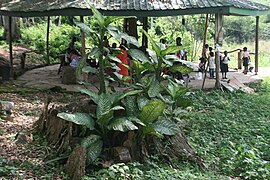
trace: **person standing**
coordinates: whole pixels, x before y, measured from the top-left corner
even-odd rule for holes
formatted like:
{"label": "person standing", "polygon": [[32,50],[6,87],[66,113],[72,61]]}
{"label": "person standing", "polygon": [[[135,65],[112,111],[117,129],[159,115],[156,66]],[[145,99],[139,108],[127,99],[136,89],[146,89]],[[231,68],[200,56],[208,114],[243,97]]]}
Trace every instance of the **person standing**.
{"label": "person standing", "polygon": [[118,63],[117,66],[118,66],[120,70],[119,69],[118,74],[122,75],[123,76],[127,76],[129,75],[128,68],[124,65],[128,65],[129,64],[128,59],[128,55],[126,50],[123,44],[120,45],[121,53],[116,55],[116,56],[121,62],[122,63]]}
{"label": "person standing", "polygon": [[205,61],[208,57],[208,51],[209,45],[207,44],[206,43],[203,49],[202,56],[203,59],[204,57]]}
{"label": "person standing", "polygon": [[226,51],[224,51],[224,56],[221,61],[221,67],[222,79],[227,79],[228,65],[228,61],[229,63],[230,59],[228,56],[228,52]]}
{"label": "person standing", "polygon": [[[186,53],[184,49],[182,48],[181,50],[176,53],[176,55],[179,59],[183,60],[187,60]],[[176,40],[176,46],[180,46],[183,47],[183,45],[181,41],[183,40],[179,37],[177,37]]]}
{"label": "person standing", "polygon": [[214,79],[214,75],[215,65],[215,61],[214,52],[210,52],[209,61],[209,69],[210,79]]}
{"label": "person standing", "polygon": [[247,47],[244,47],[243,49],[244,53],[243,51],[243,57],[242,57],[244,69],[243,73],[246,74],[247,74],[248,70],[248,66],[250,59],[250,54],[247,50]]}

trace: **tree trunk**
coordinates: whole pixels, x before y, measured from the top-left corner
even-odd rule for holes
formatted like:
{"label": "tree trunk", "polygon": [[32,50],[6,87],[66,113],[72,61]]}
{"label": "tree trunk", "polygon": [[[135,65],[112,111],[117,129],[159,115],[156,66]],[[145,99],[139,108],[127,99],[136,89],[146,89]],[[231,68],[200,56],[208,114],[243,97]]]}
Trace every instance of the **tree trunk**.
{"label": "tree trunk", "polygon": [[[12,17],[12,38],[13,40],[17,40],[21,38],[21,35],[20,30],[18,26],[18,18],[16,17]],[[2,16],[3,24],[4,28],[3,39],[5,40],[9,40],[9,19],[8,21],[9,17],[7,16]]]}

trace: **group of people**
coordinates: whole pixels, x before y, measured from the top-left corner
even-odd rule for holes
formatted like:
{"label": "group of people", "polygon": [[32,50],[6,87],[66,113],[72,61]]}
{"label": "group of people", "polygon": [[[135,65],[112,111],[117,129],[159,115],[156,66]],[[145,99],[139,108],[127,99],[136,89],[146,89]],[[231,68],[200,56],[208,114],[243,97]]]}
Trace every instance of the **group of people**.
{"label": "group of people", "polygon": [[[75,42],[77,41],[76,37],[73,37],[68,45],[67,49],[66,50],[66,63],[71,66],[71,67],[76,68],[81,58],[81,57],[80,53],[76,50],[75,46]],[[128,69],[125,65],[125,64],[128,65],[129,64],[129,60],[127,52],[123,43],[119,46],[119,50],[122,52],[116,55],[116,56],[121,62],[122,63],[113,62],[117,64],[118,68],[117,73],[123,76],[127,76],[129,74]],[[89,62],[89,65],[93,67],[98,68],[98,62],[93,59],[92,58]],[[117,49],[117,47],[116,43],[113,43],[111,48],[107,40],[106,46],[109,50],[116,49]],[[104,70],[111,71],[113,70],[110,67],[108,70],[108,68]],[[106,42],[106,39],[105,40]]]}
{"label": "group of people", "polygon": [[[215,65],[216,65],[215,60],[215,52],[214,54],[213,49],[211,46],[210,48],[208,44],[205,44],[202,54],[202,57],[200,58],[199,69],[200,72],[204,72],[208,69],[206,69],[206,64],[208,61],[209,69],[210,79],[214,79]],[[227,79],[227,73],[229,70],[228,66],[230,59],[227,51],[224,51],[223,55],[220,54],[219,56],[220,64],[220,68],[222,75],[222,79]],[[250,60],[250,54],[246,47],[243,48],[242,58],[244,69],[243,73],[246,74],[247,74],[248,70],[251,73],[254,67]]]}
{"label": "group of people", "polygon": [[[207,71],[206,65],[208,62],[209,69],[210,79],[214,79],[215,78],[214,74],[216,65],[215,58],[215,53],[213,52],[213,48],[211,47],[207,44],[205,44],[200,60],[199,67],[199,71],[203,73]],[[130,64],[130,61],[126,50],[124,45],[122,43],[119,47],[120,53],[115,56],[121,61],[121,63],[115,62],[118,67],[117,73],[122,76],[128,76],[129,74],[128,68],[125,66]],[[80,54],[75,50],[74,45],[76,41],[76,37],[73,37],[66,50],[66,56],[71,67],[76,68],[81,58]],[[228,66],[230,59],[227,51],[224,51],[223,55],[219,55],[220,63],[220,68],[222,75],[222,79],[227,79],[227,73],[229,70]],[[243,74],[247,74],[248,71],[252,72],[253,68],[252,64],[250,61],[250,55],[246,47],[243,48],[243,53],[242,57],[244,69]],[[182,49],[178,51],[175,55],[180,59],[183,60],[187,60],[187,52],[183,47]],[[176,45],[182,47],[182,40],[179,36],[176,39]],[[116,49],[116,43],[113,43],[111,48],[108,42],[106,47],[110,50],[115,49]],[[176,74],[177,75],[174,74],[175,78],[180,79],[182,75]],[[162,39],[161,42],[160,40],[161,45],[166,45],[165,44]],[[94,67],[97,67],[96,61],[95,63]],[[112,71],[111,67],[108,71]],[[92,66],[91,62],[90,65]]]}

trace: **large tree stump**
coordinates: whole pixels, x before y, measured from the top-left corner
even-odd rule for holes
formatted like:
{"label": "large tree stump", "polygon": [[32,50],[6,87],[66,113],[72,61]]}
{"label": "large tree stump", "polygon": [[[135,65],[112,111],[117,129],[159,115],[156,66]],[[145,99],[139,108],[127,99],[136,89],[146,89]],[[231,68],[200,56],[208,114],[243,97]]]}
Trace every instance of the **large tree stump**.
{"label": "large tree stump", "polygon": [[183,132],[181,130],[177,135],[173,136],[166,136],[166,142],[169,142],[169,145],[164,146],[162,143],[162,141],[155,139],[155,143],[157,147],[158,152],[162,155],[165,155],[172,159],[187,159],[194,162],[198,164],[199,166],[204,167],[204,160],[199,156],[197,154],[190,144],[189,143],[187,138]]}

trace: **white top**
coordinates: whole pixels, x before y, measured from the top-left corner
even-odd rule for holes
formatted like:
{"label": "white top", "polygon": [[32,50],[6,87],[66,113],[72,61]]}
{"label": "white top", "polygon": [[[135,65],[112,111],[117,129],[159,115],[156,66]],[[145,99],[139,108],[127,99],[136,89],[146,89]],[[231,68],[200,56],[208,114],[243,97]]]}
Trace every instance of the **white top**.
{"label": "white top", "polygon": [[215,68],[215,58],[213,57],[209,57],[209,68],[211,69]]}
{"label": "white top", "polygon": [[228,56],[224,56],[223,59],[222,63],[224,64],[228,64],[228,63],[230,60]]}
{"label": "white top", "polygon": [[244,51],[243,53],[243,57],[250,57],[250,55],[248,51]]}

